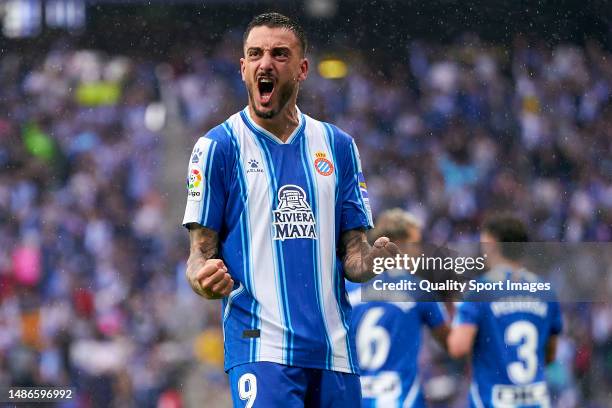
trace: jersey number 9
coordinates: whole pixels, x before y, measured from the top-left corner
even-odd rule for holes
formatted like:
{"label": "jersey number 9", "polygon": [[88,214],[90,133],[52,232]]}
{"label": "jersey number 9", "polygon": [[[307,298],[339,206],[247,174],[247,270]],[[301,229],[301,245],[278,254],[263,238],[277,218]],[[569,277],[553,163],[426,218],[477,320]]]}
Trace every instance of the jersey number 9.
{"label": "jersey number 9", "polygon": [[257,393],[257,384],[255,375],[250,373],[246,373],[239,378],[238,385],[239,396],[241,400],[247,400],[245,408],[251,408],[255,401]]}

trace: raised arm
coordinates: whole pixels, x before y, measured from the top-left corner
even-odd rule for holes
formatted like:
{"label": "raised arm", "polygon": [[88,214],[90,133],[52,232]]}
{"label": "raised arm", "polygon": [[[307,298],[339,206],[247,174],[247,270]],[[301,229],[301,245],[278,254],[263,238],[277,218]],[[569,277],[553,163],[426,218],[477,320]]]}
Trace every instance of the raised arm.
{"label": "raised arm", "polygon": [[233,287],[234,282],[222,260],[218,259],[218,235],[214,230],[202,227],[197,224],[193,223],[189,224],[190,248],[190,255],[187,262],[186,277],[195,293],[207,299],[219,299],[229,295]]}
{"label": "raised arm", "polygon": [[386,237],[380,237],[375,241],[373,246],[370,246],[367,240],[366,234],[363,229],[355,229],[344,232],[341,237],[340,248],[340,254],[343,264],[345,277],[350,281],[359,283],[368,281],[375,276],[373,269],[374,258],[379,257],[393,257],[399,253],[397,246]]}
{"label": "raised arm", "polygon": [[473,324],[460,324],[452,328],[446,342],[448,346],[447,351],[452,358],[461,358],[470,354],[472,350],[477,331],[477,326]]}

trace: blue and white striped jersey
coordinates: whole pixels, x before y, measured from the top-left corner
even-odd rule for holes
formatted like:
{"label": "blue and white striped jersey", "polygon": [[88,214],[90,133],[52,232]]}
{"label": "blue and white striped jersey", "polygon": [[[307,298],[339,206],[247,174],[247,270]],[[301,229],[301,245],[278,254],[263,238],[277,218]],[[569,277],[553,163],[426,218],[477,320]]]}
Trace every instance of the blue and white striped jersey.
{"label": "blue and white striped jersey", "polygon": [[[470,390],[470,407],[477,408],[517,407],[524,408],[550,408],[551,403],[545,377],[545,360],[546,346],[551,336],[560,334],[563,326],[560,306],[553,295],[540,292],[527,295],[523,292],[509,291],[499,291],[499,298],[488,302],[480,301],[475,293],[468,294],[465,302],[458,304],[453,326],[467,324],[478,326],[472,354],[473,368],[473,380]],[[518,282],[542,282],[536,275],[524,269],[514,271],[511,267],[499,266],[480,278],[482,282],[494,282],[514,280]]]}
{"label": "blue and white striped jersey", "polygon": [[[361,372],[362,396],[361,408],[375,408],[379,407],[392,408],[425,408],[426,404],[422,390],[418,373],[418,357],[421,346],[421,333],[424,324],[433,330],[447,321],[446,312],[442,303],[420,301],[421,294],[411,297],[406,297],[406,301],[399,302],[374,301],[362,302],[360,285],[348,282],[349,296],[353,309],[352,321],[355,328],[358,357]],[[378,277],[384,277],[385,282],[404,279],[415,280],[412,275],[402,275],[391,276],[386,274]]]}
{"label": "blue and white striped jersey", "polygon": [[190,159],[188,182],[188,198],[183,224],[196,223],[218,232],[222,257],[235,282],[234,290],[223,302],[223,323],[225,343],[225,370],[247,362],[265,361],[310,368],[318,368],[353,373],[358,371],[353,334],[350,330],[350,306],[345,292],[343,267],[336,251],[341,234],[347,230],[372,227],[372,218],[357,149],[353,139],[335,126],[315,120],[299,112],[300,124],[284,144],[253,121],[246,107],[197,141]]}

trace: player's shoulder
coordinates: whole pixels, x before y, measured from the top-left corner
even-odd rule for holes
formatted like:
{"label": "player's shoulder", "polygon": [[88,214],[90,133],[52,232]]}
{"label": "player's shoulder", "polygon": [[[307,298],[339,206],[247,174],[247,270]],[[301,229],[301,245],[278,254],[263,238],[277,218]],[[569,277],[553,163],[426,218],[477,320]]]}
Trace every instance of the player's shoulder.
{"label": "player's shoulder", "polygon": [[350,145],[354,142],[354,138],[348,133],[336,125],[330,123],[324,122],[329,128],[333,138],[336,143],[343,145]]}
{"label": "player's shoulder", "polygon": [[216,143],[225,144],[230,142],[232,137],[231,132],[226,121],[222,123],[217,125],[207,131],[199,140],[207,139],[212,141]]}
{"label": "player's shoulder", "polygon": [[215,150],[223,153],[227,153],[233,148],[234,144],[232,140],[233,137],[227,121],[213,127],[197,139],[194,149],[208,149],[209,146],[214,146]]}
{"label": "player's shoulder", "polygon": [[345,144],[351,144],[354,138],[338,126],[334,124],[314,118],[308,115],[304,114],[307,124],[309,123],[316,124],[323,128],[336,143]]}
{"label": "player's shoulder", "polygon": [[541,282],[545,282],[545,281],[542,277],[531,271],[525,268],[521,268],[518,272],[521,278],[522,279],[527,282],[534,282],[536,283]]}

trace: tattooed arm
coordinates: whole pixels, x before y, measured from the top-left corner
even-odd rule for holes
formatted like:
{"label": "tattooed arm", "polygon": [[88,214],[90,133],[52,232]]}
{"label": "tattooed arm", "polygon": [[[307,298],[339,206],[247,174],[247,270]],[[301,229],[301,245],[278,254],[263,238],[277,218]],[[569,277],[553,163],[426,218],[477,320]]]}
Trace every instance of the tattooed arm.
{"label": "tattooed arm", "polygon": [[363,229],[355,229],[344,232],[341,237],[340,248],[340,254],[343,264],[345,277],[350,281],[359,283],[368,281],[376,275],[372,272],[373,266],[374,258],[379,257],[392,257],[399,253],[397,246],[386,237],[380,237],[375,241],[373,246],[370,246],[367,240],[366,234]]}
{"label": "tattooed arm", "polygon": [[193,223],[189,225],[190,247],[190,255],[187,262],[186,277],[195,293],[207,299],[219,299],[229,295],[233,287],[234,282],[231,277],[224,263],[221,259],[215,259],[218,255],[218,236],[215,231]]}

